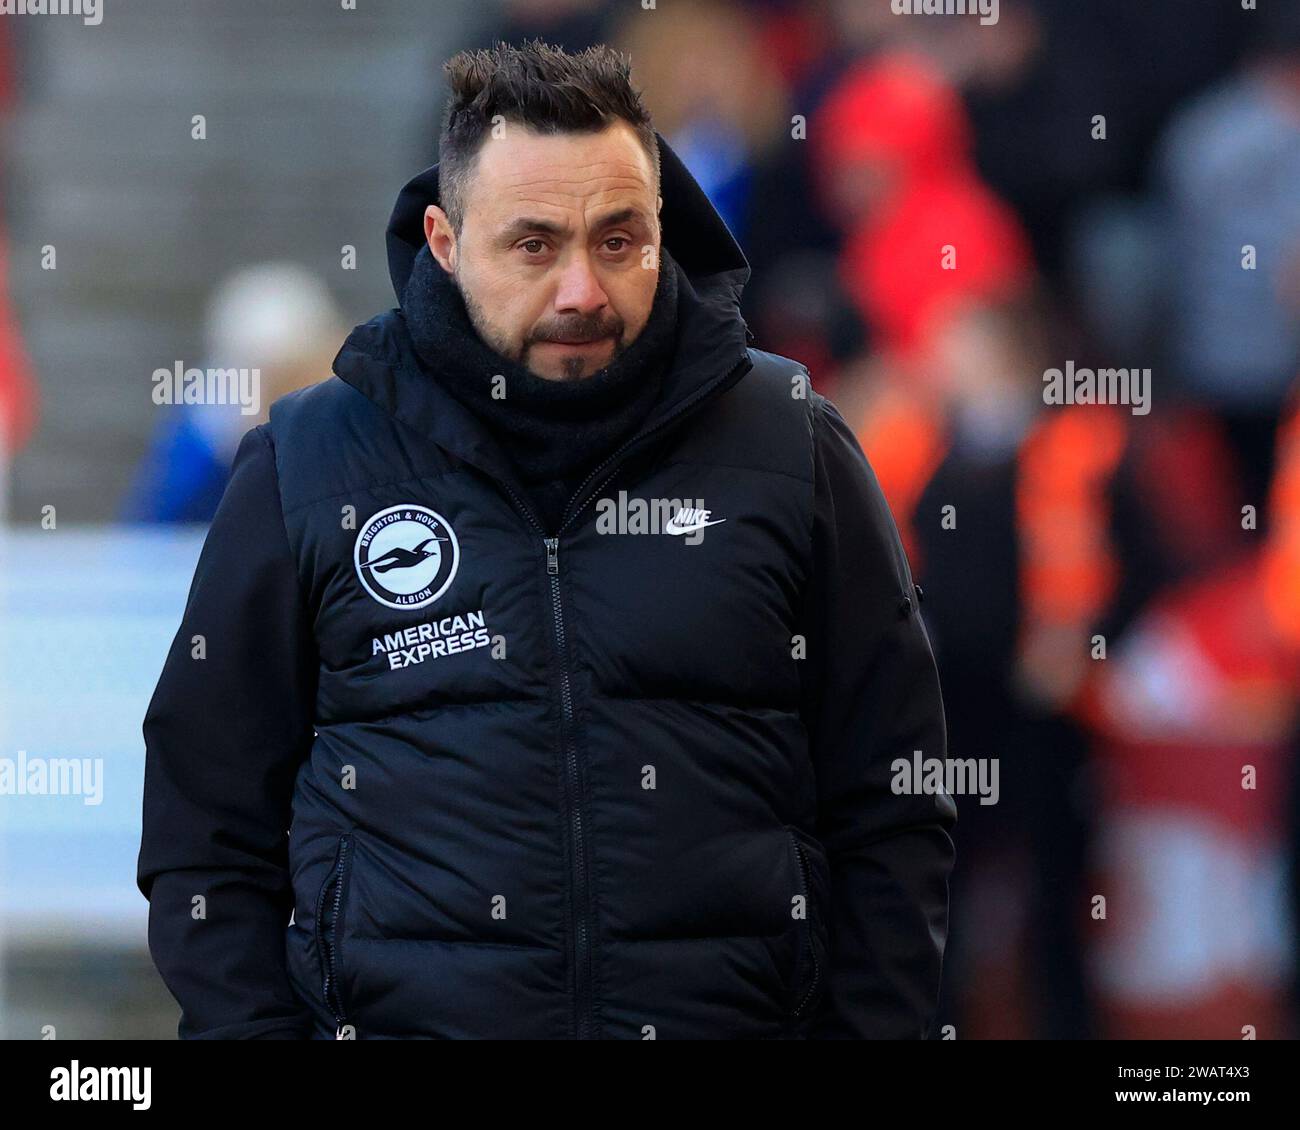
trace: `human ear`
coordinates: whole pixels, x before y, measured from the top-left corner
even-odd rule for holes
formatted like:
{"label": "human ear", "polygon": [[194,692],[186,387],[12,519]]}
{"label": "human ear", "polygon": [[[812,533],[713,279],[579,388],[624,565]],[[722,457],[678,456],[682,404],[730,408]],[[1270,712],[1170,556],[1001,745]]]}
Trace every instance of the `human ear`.
{"label": "human ear", "polygon": [[438,205],[428,205],[424,215],[424,229],[426,240],[433,256],[443,269],[449,273],[454,273],[457,254],[457,242],[454,230],[446,213]]}

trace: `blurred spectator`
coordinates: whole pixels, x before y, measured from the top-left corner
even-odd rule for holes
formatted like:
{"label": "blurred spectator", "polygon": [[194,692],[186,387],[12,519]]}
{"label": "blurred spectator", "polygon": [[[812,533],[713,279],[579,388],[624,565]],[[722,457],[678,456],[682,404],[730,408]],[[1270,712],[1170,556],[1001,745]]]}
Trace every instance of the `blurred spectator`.
{"label": "blurred spectator", "polygon": [[[8,253],[3,226],[0,226],[0,483],[4,480],[4,467],[24,445],[35,428],[38,415],[38,400],[37,389],[20,336],[16,317],[8,289]],[[0,491],[0,515],[4,513],[6,499]]]}
{"label": "blurred spectator", "polygon": [[994,807],[961,798],[961,849],[951,885],[955,928],[947,956],[942,1018],[966,1038],[1085,1037],[1093,1031],[1078,923],[1068,910],[1078,896],[1088,841],[1086,746],[1067,709],[1081,678],[1087,627],[1104,606],[1114,553],[1105,536],[1104,490],[1117,453],[1093,445],[1108,422],[1044,407],[1039,381],[1048,345],[1044,313],[1034,303],[966,307],[935,323],[926,352],[912,354],[911,372],[902,378],[880,363],[874,390],[863,398],[859,435],[906,535],[944,683],[950,757],[997,759],[1001,767],[1002,795]]}
{"label": "blurred spectator", "polygon": [[[1170,253],[1172,257],[1170,346],[1177,378],[1225,421],[1245,478],[1248,500],[1259,507],[1268,483],[1276,420],[1300,360],[1300,114],[1300,7],[1276,4],[1258,12],[1259,36],[1242,71],[1194,100],[1174,119],[1160,149],[1159,168],[1171,210]],[[1245,269],[1246,247],[1254,248],[1255,269]]]}
{"label": "blurred spectator", "polygon": [[894,54],[860,66],[845,76],[818,113],[813,137],[818,195],[828,216],[848,233],[840,275],[881,348],[902,353],[925,348],[935,325],[963,303],[1003,303],[1025,295],[1032,280],[1032,255],[1015,216],[982,184],[970,158],[970,130],[960,98],[932,65],[915,55]]}
{"label": "blurred spectator", "polygon": [[[14,456],[23,448],[36,426],[39,408],[38,392],[21,339],[16,315],[9,291],[8,250],[5,217],[0,207],[0,520],[6,514],[8,507],[8,467]],[[0,124],[7,117],[15,98],[14,60],[9,37],[10,24],[0,20]],[[5,133],[0,131],[0,157],[5,143]],[[0,160],[0,172],[7,163]]]}
{"label": "blurred spectator", "polygon": [[1259,1038],[1296,1038],[1285,996],[1292,970],[1294,929],[1283,870],[1288,845],[1286,795],[1296,722],[1296,654],[1267,617],[1260,557],[1255,553],[1216,573],[1168,590],[1143,613],[1119,650],[1099,671],[1095,721],[1102,775],[1099,846],[1092,892],[1106,897],[1106,915],[1090,922],[1095,970],[1109,1038],[1241,1039],[1248,1024]]}
{"label": "blurred spectator", "polygon": [[738,211],[737,232],[754,274],[742,297],[742,310],[763,349],[804,360],[818,390],[834,399],[840,395],[842,367],[867,348],[867,329],[838,276],[836,264],[843,236],[814,203],[809,133],[823,101],[845,69],[857,63],[853,42],[844,36],[826,5],[802,0],[772,1],[756,9],[757,32],[764,44],[764,54],[789,91],[786,117],[777,125],[778,136],[755,154],[746,200]]}
{"label": "blurred spectator", "polygon": [[[986,28],[967,20],[938,21],[933,49],[965,94],[975,128],[977,165],[994,190],[1015,208],[1031,237],[1040,269],[1055,286],[1059,281],[1063,250],[1076,212],[1098,194],[1143,189],[1152,143],[1174,107],[1226,71],[1237,55],[1241,36],[1262,13],[1217,0],[1104,0],[1000,0],[998,24]],[[1105,140],[1093,137],[1095,115],[1106,118]]]}
{"label": "blurred spectator", "polygon": [[260,368],[259,413],[245,415],[240,404],[165,404],[152,441],[121,508],[121,519],[130,522],[209,522],[223,493],[235,450],[244,431],[267,419],[271,403],[289,391],[327,378],[344,331],[337,308],[325,285],[311,273],[291,263],[271,263],[249,268],[227,279],[214,294],[207,316],[208,368]]}
{"label": "blurred spectator", "polygon": [[764,49],[763,20],[750,18],[749,7],[726,0],[698,0],[688,5],[666,5],[651,12],[635,9],[618,25],[617,45],[633,57],[633,79],[643,91],[658,130],[667,138],[729,226],[743,240],[741,224],[750,191],[753,165],[764,147],[784,142],[787,92]]}

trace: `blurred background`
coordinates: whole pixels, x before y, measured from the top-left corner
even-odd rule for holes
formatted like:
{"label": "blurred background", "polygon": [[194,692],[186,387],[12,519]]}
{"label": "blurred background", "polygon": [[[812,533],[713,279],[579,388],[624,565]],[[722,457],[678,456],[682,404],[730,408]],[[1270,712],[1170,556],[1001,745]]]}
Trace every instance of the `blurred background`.
{"label": "blurred background", "polygon": [[[971,15],[907,15],[888,0],[360,0],[354,10],[326,0],[107,0],[97,26],[71,16],[0,16],[0,758],[88,758],[103,764],[102,797],[0,795],[0,1037],[175,1037],[178,1012],[146,953],[147,905],[134,886],[143,763],[142,721],[239,437],[281,393],[324,378],[347,330],[392,305],[382,236],[397,189],[436,158],[443,61],[458,49],[537,35],[575,50],[602,41],[626,50],[656,121],[738,237],[754,268],[743,311],[761,348],[801,359],[856,431],[890,501],[923,594],[946,697],[950,757],[999,759],[1000,803],[962,799],[940,1022],[959,1038],[1242,1038],[1295,1038],[1300,760],[1300,5],[1282,0],[1001,0],[993,24]],[[184,366],[260,366],[263,409],[153,403],[153,372]],[[1066,366],[1150,368],[1152,409],[1044,404],[1043,373]],[[943,246],[958,248],[956,270],[939,266]]]}

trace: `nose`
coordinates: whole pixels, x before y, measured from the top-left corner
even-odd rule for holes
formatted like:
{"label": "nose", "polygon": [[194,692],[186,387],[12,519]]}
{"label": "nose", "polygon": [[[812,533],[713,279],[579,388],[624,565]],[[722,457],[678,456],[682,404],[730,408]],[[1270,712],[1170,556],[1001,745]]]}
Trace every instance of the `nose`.
{"label": "nose", "polygon": [[590,316],[599,312],[608,305],[608,297],[598,279],[588,256],[581,252],[571,255],[562,268],[555,303],[557,312],[571,311]]}

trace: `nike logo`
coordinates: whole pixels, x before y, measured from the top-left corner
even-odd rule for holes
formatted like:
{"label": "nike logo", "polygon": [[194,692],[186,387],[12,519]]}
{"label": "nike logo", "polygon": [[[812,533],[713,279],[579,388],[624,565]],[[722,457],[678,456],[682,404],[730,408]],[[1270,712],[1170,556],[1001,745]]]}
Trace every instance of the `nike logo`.
{"label": "nike logo", "polygon": [[710,520],[711,510],[692,508],[683,508],[663,526],[663,532],[674,535],[685,535],[726,521],[726,519]]}

